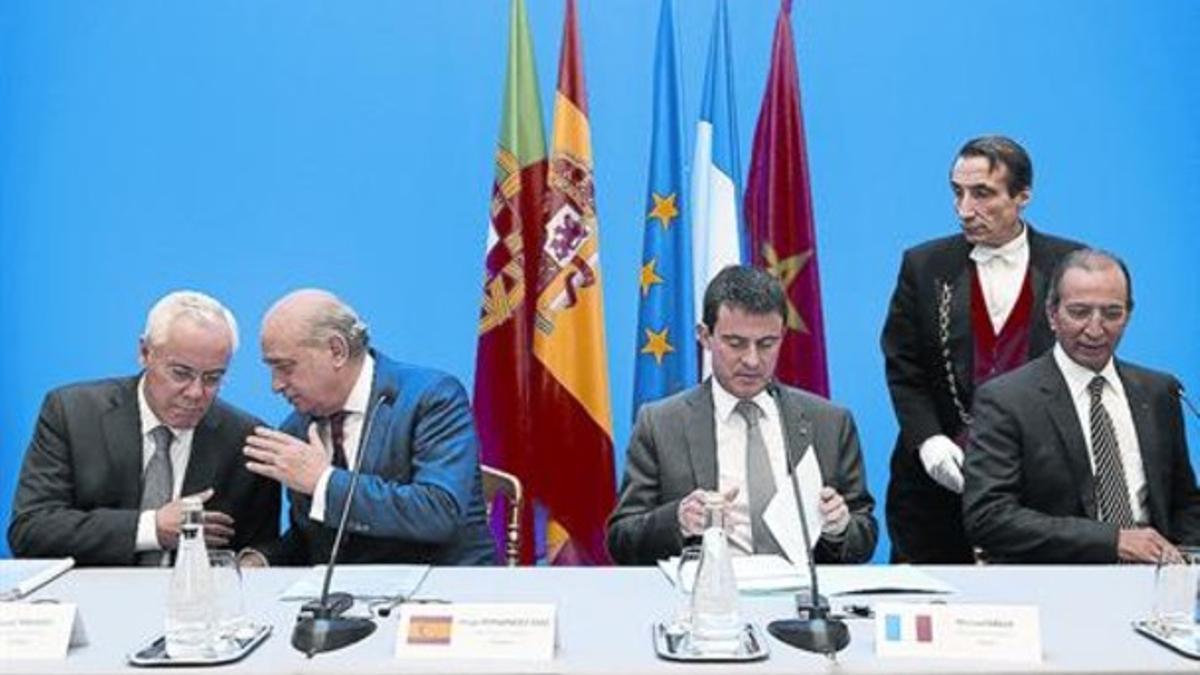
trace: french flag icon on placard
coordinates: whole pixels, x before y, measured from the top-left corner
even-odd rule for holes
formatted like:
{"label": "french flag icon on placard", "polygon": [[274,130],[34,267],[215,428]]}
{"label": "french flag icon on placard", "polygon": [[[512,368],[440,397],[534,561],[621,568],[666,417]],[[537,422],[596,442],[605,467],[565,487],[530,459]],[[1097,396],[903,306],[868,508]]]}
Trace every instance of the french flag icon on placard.
{"label": "french flag icon on placard", "polygon": [[908,642],[927,643],[933,641],[933,619],[931,615],[922,613],[916,614],[902,614],[890,613],[885,615],[885,639],[890,642]]}

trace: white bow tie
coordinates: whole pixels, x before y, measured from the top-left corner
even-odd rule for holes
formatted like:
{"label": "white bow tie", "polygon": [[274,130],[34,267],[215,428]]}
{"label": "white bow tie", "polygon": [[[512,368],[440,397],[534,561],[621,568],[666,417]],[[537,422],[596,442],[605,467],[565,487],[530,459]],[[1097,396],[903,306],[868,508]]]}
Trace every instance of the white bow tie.
{"label": "white bow tie", "polygon": [[1017,251],[1013,250],[1003,250],[992,248],[977,246],[970,252],[970,257],[978,264],[986,266],[990,266],[997,261],[1011,267],[1018,265]]}

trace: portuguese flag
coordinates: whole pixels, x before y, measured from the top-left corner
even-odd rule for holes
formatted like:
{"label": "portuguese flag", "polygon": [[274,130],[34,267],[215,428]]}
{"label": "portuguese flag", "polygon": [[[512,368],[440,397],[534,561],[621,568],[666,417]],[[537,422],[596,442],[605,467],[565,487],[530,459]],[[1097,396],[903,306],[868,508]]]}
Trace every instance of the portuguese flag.
{"label": "portuguese flag", "polygon": [[[474,409],[484,462],[517,475],[527,486],[531,486],[537,464],[534,449],[533,420],[530,411],[534,403],[531,339],[534,308],[530,294],[536,283],[545,205],[546,151],[533,51],[523,0],[511,0],[509,45],[501,122],[492,191],[474,387]],[[533,521],[528,498],[522,520],[522,563],[534,562]],[[498,510],[492,526],[503,542],[503,510]]]}

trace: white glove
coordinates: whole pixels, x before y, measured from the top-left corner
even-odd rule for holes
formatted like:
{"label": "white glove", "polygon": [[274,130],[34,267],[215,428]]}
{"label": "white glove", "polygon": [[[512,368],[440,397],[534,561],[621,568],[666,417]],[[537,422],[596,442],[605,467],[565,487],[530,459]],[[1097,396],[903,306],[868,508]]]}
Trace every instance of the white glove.
{"label": "white glove", "polygon": [[964,460],[963,450],[949,438],[943,435],[936,435],[924,440],[919,449],[919,456],[929,476],[938,483],[950,491],[961,494],[963,490],[963,476],[961,468]]}

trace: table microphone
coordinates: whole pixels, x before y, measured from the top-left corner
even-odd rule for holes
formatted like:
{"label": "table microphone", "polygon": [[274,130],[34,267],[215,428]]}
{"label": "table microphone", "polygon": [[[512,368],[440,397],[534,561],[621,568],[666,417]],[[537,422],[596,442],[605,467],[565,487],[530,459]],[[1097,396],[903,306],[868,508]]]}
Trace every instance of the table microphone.
{"label": "table microphone", "polygon": [[305,604],[301,609],[292,636],[292,646],[310,658],[316,653],[336,650],[362,640],[371,634],[376,628],[374,621],[368,617],[346,617],[341,615],[355,603],[352,595],[344,592],[330,593],[331,580],[347,523],[351,505],[359,479],[361,465],[379,409],[383,405],[393,403],[397,394],[394,385],[386,385],[379,393],[366,423],[355,459],[347,494],[344,501],[336,534],[326,569],[322,591],[319,599]]}
{"label": "table microphone", "polygon": [[[807,554],[810,583],[808,599],[801,593],[796,596],[797,612],[802,618],[782,619],[771,622],[768,626],[769,633],[782,642],[803,650],[832,656],[849,645],[850,639],[848,627],[842,620],[831,617],[828,601],[820,596],[818,588],[818,577],[813,552],[812,539],[808,527],[795,468],[787,456],[786,445],[788,441],[785,428],[785,463],[796,503],[803,539]],[[777,386],[772,383],[768,388],[769,393],[776,401],[781,413],[783,409]]]}

